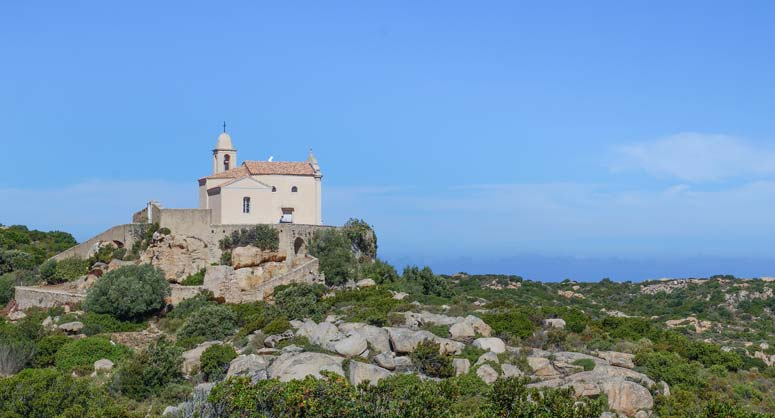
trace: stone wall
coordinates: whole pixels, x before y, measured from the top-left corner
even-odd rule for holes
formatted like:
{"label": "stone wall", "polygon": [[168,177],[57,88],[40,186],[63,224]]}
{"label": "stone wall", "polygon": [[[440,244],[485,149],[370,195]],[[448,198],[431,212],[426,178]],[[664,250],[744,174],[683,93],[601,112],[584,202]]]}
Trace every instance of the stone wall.
{"label": "stone wall", "polygon": [[159,217],[153,219],[158,219],[159,227],[165,227],[170,229],[174,235],[186,235],[204,238],[207,234],[210,224],[210,216],[211,214],[209,209],[160,209]]}
{"label": "stone wall", "polygon": [[87,258],[91,256],[97,245],[101,242],[116,242],[119,246],[130,249],[134,243],[142,238],[148,226],[147,224],[125,224],[115,226],[102,233],[95,236],[88,240],[83,242],[60,253],[53,257],[57,261],[71,257]]}
{"label": "stone wall", "polygon": [[171,294],[167,301],[167,303],[172,305],[176,305],[183,300],[188,299],[194,297],[200,293],[205,288],[202,286],[186,286],[175,284],[170,285],[171,290]]}
{"label": "stone wall", "polygon": [[19,310],[24,310],[33,307],[47,308],[66,305],[72,305],[83,302],[87,295],[59,290],[47,289],[40,287],[17,286],[15,289],[15,299]]}

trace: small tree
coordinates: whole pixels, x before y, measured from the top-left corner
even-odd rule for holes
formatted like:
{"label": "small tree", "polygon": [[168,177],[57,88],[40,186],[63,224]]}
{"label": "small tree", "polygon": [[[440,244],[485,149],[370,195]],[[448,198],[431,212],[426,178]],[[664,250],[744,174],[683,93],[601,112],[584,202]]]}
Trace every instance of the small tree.
{"label": "small tree", "polygon": [[219,340],[231,334],[237,327],[236,315],[230,308],[220,305],[207,305],[194,312],[188,319],[178,332],[178,336],[182,338],[187,338],[202,337],[208,340]]}
{"label": "small tree", "polygon": [[309,249],[309,253],[320,260],[320,270],[326,275],[326,284],[333,286],[337,285],[341,285],[354,278],[355,260],[352,251],[352,244],[350,240],[344,232],[333,229],[329,229],[321,231],[317,231],[310,243]]}
{"label": "small tree", "polygon": [[225,375],[229,364],[237,355],[236,351],[231,346],[224,344],[217,344],[207,348],[203,353],[201,357],[201,369],[204,374],[207,381],[211,382],[219,380]]}
{"label": "small tree", "polygon": [[87,274],[89,270],[89,262],[76,257],[71,257],[62,260],[56,263],[54,279],[56,282],[69,281],[75,280],[82,276]]}
{"label": "small tree", "polygon": [[83,306],[87,311],[110,314],[120,319],[129,320],[138,320],[149,314],[161,310],[165,305],[165,299],[170,293],[170,287],[161,271],[149,265],[142,265],[138,266],[125,266],[107,273],[98,279],[88,293]]}
{"label": "small tree", "polygon": [[153,393],[158,391],[168,384],[181,380],[182,348],[177,347],[163,337],[153,345],[123,365],[116,374],[113,383],[114,387],[124,394],[136,400],[141,400]]}
{"label": "small tree", "polygon": [[429,340],[424,340],[418,344],[414,352],[412,352],[411,357],[414,364],[420,372],[428,376],[442,378],[446,378],[454,376],[455,370],[451,360],[447,355],[440,354],[440,344]]}

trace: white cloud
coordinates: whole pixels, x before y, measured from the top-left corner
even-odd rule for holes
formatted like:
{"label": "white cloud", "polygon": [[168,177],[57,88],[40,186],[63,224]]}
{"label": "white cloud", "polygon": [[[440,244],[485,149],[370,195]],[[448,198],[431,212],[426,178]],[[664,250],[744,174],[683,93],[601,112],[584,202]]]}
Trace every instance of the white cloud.
{"label": "white cloud", "polygon": [[612,168],[619,170],[640,169],[657,176],[672,177],[691,182],[714,181],[731,178],[750,178],[760,176],[770,176],[775,174],[775,149],[762,147],[740,138],[722,135],[708,135],[696,133],[682,133],[653,141],[616,147],[617,159]]}

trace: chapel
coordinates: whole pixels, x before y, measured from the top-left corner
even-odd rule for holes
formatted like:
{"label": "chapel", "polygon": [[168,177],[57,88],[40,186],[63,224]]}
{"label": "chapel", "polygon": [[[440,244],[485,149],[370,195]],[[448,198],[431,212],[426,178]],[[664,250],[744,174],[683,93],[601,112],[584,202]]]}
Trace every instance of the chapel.
{"label": "chapel", "polygon": [[266,224],[289,223],[312,225],[322,225],[321,192],[322,171],[311,149],[307,161],[266,161],[246,160],[239,164],[235,147],[225,128],[217,139],[216,145],[212,152],[212,174],[199,179],[199,209],[211,209],[211,224]]}

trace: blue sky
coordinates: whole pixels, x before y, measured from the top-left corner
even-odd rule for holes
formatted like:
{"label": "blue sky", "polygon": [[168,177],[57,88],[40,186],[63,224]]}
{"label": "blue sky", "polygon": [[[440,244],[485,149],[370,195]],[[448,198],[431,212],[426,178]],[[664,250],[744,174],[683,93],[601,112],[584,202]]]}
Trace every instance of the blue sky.
{"label": "blue sky", "polygon": [[351,216],[364,218],[377,228],[382,256],[397,264],[426,263],[442,272],[464,271],[512,273],[540,279],[629,280],[668,276],[699,276],[722,272],[743,275],[775,275],[773,247],[775,180],[775,73],[773,11],[772,2],[476,2],[300,2],[276,4],[265,2],[7,2],[0,6],[0,197],[0,222],[72,231],[80,240],[129,219],[130,213],[154,198],[173,208],[196,206],[196,179],[211,170],[210,150],[225,119],[242,159],[301,160],[312,146],[324,170],[324,221],[338,225]]}

